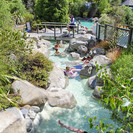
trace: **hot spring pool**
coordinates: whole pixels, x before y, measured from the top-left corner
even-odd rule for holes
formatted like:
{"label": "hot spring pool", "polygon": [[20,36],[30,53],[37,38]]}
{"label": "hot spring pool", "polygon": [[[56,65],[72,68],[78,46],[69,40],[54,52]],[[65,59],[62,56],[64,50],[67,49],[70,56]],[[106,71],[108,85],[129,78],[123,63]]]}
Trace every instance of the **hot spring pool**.
{"label": "hot spring pool", "polygon": [[[94,23],[87,21],[81,20],[80,23],[81,21],[81,26],[84,26],[88,28],[88,29],[92,29],[91,28],[94,24]],[[78,21],[77,22],[78,24]]]}
{"label": "hot spring pool", "polygon": [[[106,124],[112,124],[116,129],[118,125],[117,123],[110,119],[112,112],[109,110],[105,108],[100,104],[99,105],[99,101],[95,100],[91,97],[93,90],[92,91],[89,87],[88,89],[87,83],[88,79],[80,79],[79,75],[76,79],[69,79],[69,84],[67,88],[66,89],[70,91],[74,96],[77,102],[77,106],[75,108],[71,109],[64,109],[56,107],[51,107],[47,106],[43,108],[46,108],[39,114],[35,120],[34,124],[36,125],[34,131],[33,129],[32,133],[70,133],[72,132],[67,129],[62,127],[58,124],[58,120],[61,120],[61,122],[67,125],[84,130],[89,132],[90,133],[97,133],[97,130],[95,129],[90,129],[88,119],[91,117],[97,116],[97,119],[95,123],[97,125],[99,120],[103,120]],[[54,56],[54,52],[55,51],[51,50],[49,59],[56,63],[59,67],[64,68],[66,67],[65,61],[72,61],[69,57],[61,58],[57,56]],[[65,48],[59,48],[59,52],[64,51]],[[65,44],[66,47],[69,46]],[[103,119],[107,118],[107,120],[105,120]]]}

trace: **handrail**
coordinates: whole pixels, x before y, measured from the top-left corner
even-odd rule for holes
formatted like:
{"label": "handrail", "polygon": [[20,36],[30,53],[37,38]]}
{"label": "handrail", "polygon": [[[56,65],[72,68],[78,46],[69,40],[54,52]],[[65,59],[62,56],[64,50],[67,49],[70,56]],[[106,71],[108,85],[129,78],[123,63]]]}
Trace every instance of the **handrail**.
{"label": "handrail", "polygon": [[47,23],[45,24],[50,24],[48,23],[53,24],[69,24],[67,23],[55,22],[42,22],[42,24]]}

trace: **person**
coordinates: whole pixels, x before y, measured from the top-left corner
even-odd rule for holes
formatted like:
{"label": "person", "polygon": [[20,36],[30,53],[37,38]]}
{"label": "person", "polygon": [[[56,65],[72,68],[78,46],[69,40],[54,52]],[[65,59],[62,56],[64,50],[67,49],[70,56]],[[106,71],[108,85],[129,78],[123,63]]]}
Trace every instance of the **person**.
{"label": "person", "polygon": [[80,23],[81,25],[80,19],[78,21],[80,26]]}
{"label": "person", "polygon": [[58,42],[57,42],[54,48],[57,49],[60,47],[60,43]]}
{"label": "person", "polygon": [[72,15],[70,15],[70,19],[68,31],[69,31],[69,35],[70,33],[70,32],[74,27],[74,25],[76,25],[74,16]]}
{"label": "person", "polygon": [[89,57],[82,57],[84,58],[80,60],[84,62],[84,64],[89,63],[90,59],[91,61],[91,56],[87,56]]}
{"label": "person", "polygon": [[70,130],[71,131],[79,133],[89,133],[87,131],[83,131],[83,130],[72,127],[70,127],[66,125],[65,125],[62,123],[61,123],[60,119],[58,122],[61,126],[66,128]]}
{"label": "person", "polygon": [[80,70],[81,72],[81,69],[77,69],[68,67],[66,67],[65,74],[70,77],[73,78],[75,78],[77,75]]}
{"label": "person", "polygon": [[60,53],[56,47],[55,51],[55,55],[60,55]]}

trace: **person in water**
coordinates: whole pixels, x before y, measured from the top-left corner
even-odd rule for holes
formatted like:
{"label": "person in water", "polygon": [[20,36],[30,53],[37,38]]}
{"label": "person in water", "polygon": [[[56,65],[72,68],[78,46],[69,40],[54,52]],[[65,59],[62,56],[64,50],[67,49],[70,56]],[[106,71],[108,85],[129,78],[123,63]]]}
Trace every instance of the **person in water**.
{"label": "person in water", "polygon": [[62,123],[61,123],[60,119],[58,122],[61,126],[66,128],[70,130],[71,131],[79,133],[89,133],[87,131],[83,131],[83,130],[72,127],[70,127],[66,125],[65,125]]}
{"label": "person in water", "polygon": [[58,42],[57,42],[54,48],[57,49],[60,47],[60,43]]}
{"label": "person in water", "polygon": [[55,55],[60,55],[60,53],[56,47],[55,51]]}
{"label": "person in water", "polygon": [[68,67],[66,67],[65,74],[70,77],[73,78],[75,78],[77,75],[80,70],[81,72],[81,69],[77,69]]}

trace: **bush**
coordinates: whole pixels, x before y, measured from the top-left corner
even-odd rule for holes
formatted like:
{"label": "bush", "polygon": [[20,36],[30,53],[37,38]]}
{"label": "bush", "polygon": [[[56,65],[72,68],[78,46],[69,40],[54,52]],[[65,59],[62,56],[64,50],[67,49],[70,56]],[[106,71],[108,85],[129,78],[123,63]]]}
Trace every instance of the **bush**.
{"label": "bush", "polygon": [[43,54],[39,53],[38,53],[33,56],[30,55],[22,58],[20,61],[21,62],[22,62],[21,70],[21,74],[20,76],[26,80],[27,80],[35,85],[40,87],[47,88],[47,83],[49,75],[49,72],[53,69],[52,62],[47,59],[49,58],[46,58]]}

